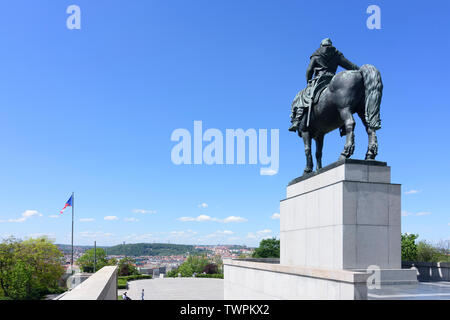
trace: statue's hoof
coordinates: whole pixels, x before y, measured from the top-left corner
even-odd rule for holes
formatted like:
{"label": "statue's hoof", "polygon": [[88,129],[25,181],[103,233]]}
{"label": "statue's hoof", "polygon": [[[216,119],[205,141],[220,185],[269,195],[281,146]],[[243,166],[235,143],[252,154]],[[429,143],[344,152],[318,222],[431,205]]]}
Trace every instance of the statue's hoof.
{"label": "statue's hoof", "polygon": [[289,129],[290,132],[296,132],[298,128],[296,127],[291,126]]}
{"label": "statue's hoof", "polygon": [[310,168],[308,168],[304,170],[304,174],[308,174],[312,172],[313,170]]}

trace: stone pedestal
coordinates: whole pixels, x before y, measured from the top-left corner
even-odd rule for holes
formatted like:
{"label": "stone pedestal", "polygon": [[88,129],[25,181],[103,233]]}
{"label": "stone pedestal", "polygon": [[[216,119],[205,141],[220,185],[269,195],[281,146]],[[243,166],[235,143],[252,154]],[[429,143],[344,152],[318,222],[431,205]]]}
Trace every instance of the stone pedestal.
{"label": "stone pedestal", "polygon": [[280,264],[290,266],[316,267],[334,269],[366,270],[370,267],[388,271],[383,278],[392,283],[417,281],[413,270],[401,271],[401,185],[391,183],[390,169],[385,162],[353,160],[349,159],[324,168],[318,173],[294,179],[287,188],[287,198],[280,203]]}
{"label": "stone pedestal", "polygon": [[345,160],[326,167],[316,173],[301,177],[292,181],[287,188],[287,198],[280,203],[280,262],[265,260],[244,259],[224,260],[224,299],[367,299],[368,288],[378,288],[384,285],[397,284],[411,285],[417,283],[417,269],[401,269],[401,185],[391,183],[390,168],[384,162],[353,160]]}

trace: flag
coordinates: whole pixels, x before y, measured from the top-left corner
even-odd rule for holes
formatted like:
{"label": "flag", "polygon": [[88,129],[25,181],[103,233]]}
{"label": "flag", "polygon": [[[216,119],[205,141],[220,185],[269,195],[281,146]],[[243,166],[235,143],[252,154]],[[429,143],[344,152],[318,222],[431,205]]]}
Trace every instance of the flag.
{"label": "flag", "polygon": [[73,200],[73,194],[66,203],[64,207],[60,212],[61,215],[65,209],[70,206],[71,208]]}

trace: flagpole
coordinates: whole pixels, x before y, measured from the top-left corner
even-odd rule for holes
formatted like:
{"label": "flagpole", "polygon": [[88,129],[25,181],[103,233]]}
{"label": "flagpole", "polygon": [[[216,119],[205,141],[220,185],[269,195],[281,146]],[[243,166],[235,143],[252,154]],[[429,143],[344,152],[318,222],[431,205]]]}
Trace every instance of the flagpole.
{"label": "flagpole", "polygon": [[74,223],[74,191],[72,194],[72,227],[71,244],[71,266],[72,274],[74,274],[73,266],[74,260],[74,254],[73,241]]}

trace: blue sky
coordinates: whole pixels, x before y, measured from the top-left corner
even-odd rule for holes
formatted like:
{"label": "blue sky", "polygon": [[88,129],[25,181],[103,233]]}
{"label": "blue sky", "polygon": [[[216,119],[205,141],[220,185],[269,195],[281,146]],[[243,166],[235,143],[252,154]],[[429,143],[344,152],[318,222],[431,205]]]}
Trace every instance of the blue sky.
{"label": "blue sky", "polygon": [[[288,130],[291,98],[305,86],[305,73],[309,57],[324,37],[330,37],[338,49],[357,64],[373,63],[381,72],[385,88],[381,107],[383,128],[378,133],[380,147],[378,159],[392,166],[392,182],[402,184],[402,231],[418,233],[421,239],[436,241],[450,238],[448,147],[450,107],[447,96],[449,67],[448,16],[450,5],[447,1],[344,1],[236,1],[232,0],[156,1],[17,0],[2,3],[0,14],[0,194],[0,236],[14,235],[21,238],[45,233],[60,243],[70,243],[70,210],[57,216],[71,192],[75,191],[75,243],[109,245],[125,242],[226,243],[257,245],[262,237],[279,235],[279,220],[270,218],[279,211],[279,202],[285,195],[285,186],[291,179],[300,175],[304,167],[303,142]],[[175,144],[169,139],[176,128],[185,128],[193,132],[194,120],[202,120],[204,129],[280,129],[280,165],[278,175],[259,175],[260,165],[173,165],[170,153]],[[345,142],[336,131],[325,138],[324,165],[335,161]],[[368,30],[366,9],[371,3],[381,7],[381,30]],[[68,30],[66,8],[74,3],[81,8],[81,30]],[[357,119],[355,159],[364,157],[368,137]],[[200,217],[199,221],[180,221],[181,217]]]}

